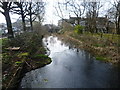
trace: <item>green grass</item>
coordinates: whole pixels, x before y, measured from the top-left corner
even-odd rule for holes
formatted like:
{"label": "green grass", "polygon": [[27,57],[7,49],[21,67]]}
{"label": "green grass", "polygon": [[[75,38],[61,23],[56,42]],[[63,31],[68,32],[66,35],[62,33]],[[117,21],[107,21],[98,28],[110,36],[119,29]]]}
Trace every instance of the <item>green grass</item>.
{"label": "green grass", "polygon": [[18,64],[21,64],[23,62],[20,61],[18,61],[14,63]]}
{"label": "green grass", "polygon": [[37,55],[32,56],[32,58],[48,58],[48,56],[46,55],[41,54],[37,54]]}
{"label": "green grass", "polygon": [[100,44],[93,44],[93,46],[98,47],[104,47],[106,45]]}
{"label": "green grass", "polygon": [[22,57],[29,56],[29,53],[27,52],[22,53],[18,54],[18,57]]}
{"label": "green grass", "polygon": [[102,56],[96,56],[96,60],[104,61],[108,60],[104,57]]}

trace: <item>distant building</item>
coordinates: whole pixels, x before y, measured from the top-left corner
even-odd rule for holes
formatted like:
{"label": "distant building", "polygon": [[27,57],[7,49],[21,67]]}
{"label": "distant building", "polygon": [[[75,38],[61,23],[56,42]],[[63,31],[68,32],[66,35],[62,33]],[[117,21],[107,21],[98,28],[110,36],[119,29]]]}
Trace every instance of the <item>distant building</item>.
{"label": "distant building", "polygon": [[[98,32],[106,32],[104,33],[108,32],[112,32],[112,30],[115,30],[115,24],[107,19],[107,17],[98,17],[96,20],[96,27],[98,30]],[[79,20],[79,24],[82,26],[87,26],[88,18],[83,18],[75,17],[71,17],[68,19],[62,19],[58,21],[58,25],[63,28],[65,25],[66,24],[71,24],[73,26],[77,25],[77,24]],[[108,30],[110,31],[107,31]]]}

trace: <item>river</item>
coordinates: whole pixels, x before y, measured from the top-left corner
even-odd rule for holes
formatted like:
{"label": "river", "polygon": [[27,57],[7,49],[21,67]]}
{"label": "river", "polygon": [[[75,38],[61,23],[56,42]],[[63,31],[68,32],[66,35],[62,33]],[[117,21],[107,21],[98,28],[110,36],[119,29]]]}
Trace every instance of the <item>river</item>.
{"label": "river", "polygon": [[52,60],[52,63],[41,68],[34,70],[31,71],[27,73],[26,74],[23,78],[20,85],[21,88],[111,88],[120,87],[119,74],[120,76],[120,70],[109,63],[107,63],[100,61],[94,59],[96,58],[93,57],[87,52],[86,51],[74,48],[71,48],[56,37],[52,36],[50,36],[48,37],[43,39],[43,43],[48,50],[49,48],[49,51],[47,53]]}

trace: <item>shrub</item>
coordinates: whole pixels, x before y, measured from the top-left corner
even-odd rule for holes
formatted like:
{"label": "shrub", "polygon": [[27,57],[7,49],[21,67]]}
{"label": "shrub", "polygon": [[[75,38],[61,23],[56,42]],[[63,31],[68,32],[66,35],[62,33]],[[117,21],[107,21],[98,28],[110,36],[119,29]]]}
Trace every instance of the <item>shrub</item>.
{"label": "shrub", "polygon": [[80,34],[84,33],[83,32],[84,27],[79,25],[76,25],[74,29],[75,33]]}
{"label": "shrub", "polygon": [[20,34],[22,35],[18,35],[14,38],[9,40],[4,40],[3,43],[2,43],[4,47],[3,50],[5,51],[6,51],[6,49],[4,50],[4,48],[5,48],[12,47],[20,47],[20,51],[27,52],[31,55],[31,54],[35,54],[40,48],[41,46],[42,48],[42,36],[35,32],[26,32],[24,33]]}

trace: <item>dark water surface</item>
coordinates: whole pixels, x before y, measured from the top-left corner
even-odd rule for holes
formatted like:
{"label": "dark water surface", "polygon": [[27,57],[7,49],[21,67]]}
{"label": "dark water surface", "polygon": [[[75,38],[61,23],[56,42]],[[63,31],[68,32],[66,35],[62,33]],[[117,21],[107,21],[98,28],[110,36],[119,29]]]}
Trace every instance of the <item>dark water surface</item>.
{"label": "dark water surface", "polygon": [[89,53],[88,53],[83,50],[78,50],[74,48],[71,48],[70,50],[69,46],[68,46],[60,41],[57,37],[49,36],[51,37],[45,38],[43,40],[44,45],[51,51],[48,51],[49,57],[53,58],[52,59],[52,63],[43,67],[32,71],[27,73],[26,74],[22,80],[21,85],[22,88],[107,88],[116,87],[120,87],[119,74],[120,76],[120,70],[119,70],[112,65],[108,63],[105,63],[100,61],[94,60],[94,57],[91,57]]}

